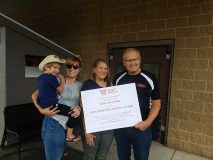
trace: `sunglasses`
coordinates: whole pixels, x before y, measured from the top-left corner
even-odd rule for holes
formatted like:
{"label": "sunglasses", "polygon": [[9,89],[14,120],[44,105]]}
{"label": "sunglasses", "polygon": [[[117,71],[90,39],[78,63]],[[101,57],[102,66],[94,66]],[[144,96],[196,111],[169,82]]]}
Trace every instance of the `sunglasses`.
{"label": "sunglasses", "polygon": [[73,68],[75,70],[79,69],[79,66],[71,65],[66,65],[66,68],[69,69]]}

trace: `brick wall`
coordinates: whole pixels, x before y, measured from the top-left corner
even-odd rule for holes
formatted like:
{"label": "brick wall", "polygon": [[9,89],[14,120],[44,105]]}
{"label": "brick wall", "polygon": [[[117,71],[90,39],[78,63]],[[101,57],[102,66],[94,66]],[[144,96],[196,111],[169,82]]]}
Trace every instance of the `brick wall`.
{"label": "brick wall", "polygon": [[78,1],[62,0],[64,1],[44,2],[39,5],[24,9],[15,13],[11,13],[11,16],[20,22],[37,31],[75,53],[81,55],[83,59],[82,79],[86,79],[89,72],[92,61],[98,57],[107,58],[106,47],[107,43],[137,41],[165,39],[175,39],[174,62],[172,72],[172,81],[169,120],[168,139],[168,146],[201,155],[206,157],[213,158],[213,15],[213,0],[113,0],[102,0]]}

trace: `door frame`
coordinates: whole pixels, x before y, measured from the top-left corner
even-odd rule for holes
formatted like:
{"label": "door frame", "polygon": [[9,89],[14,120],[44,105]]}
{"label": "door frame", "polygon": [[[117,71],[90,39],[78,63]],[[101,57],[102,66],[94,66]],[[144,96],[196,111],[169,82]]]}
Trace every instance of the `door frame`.
{"label": "door frame", "polygon": [[107,56],[109,64],[110,64],[110,60],[112,59],[112,50],[116,48],[126,48],[143,47],[152,47],[163,46],[167,46],[168,49],[167,52],[170,57],[170,65],[169,78],[168,91],[167,108],[166,121],[165,136],[165,140],[163,144],[166,145],[167,145],[168,130],[169,122],[170,103],[171,95],[171,84],[173,67],[174,55],[175,40],[173,39],[169,39],[167,40],[150,40],[146,41],[128,42],[112,43],[108,43],[107,46]]}

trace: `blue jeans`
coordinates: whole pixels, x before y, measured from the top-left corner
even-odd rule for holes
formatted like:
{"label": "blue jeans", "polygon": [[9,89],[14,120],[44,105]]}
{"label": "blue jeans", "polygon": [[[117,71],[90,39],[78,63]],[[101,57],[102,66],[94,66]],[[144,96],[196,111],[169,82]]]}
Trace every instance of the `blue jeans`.
{"label": "blue jeans", "polygon": [[82,138],[84,152],[84,156],[83,160],[106,160],[107,156],[108,153],[114,137],[114,131],[112,130],[108,131],[105,131],[93,133],[96,137],[95,139],[94,137],[94,146],[90,146],[86,144],[85,137],[84,135]]}
{"label": "blue jeans", "polygon": [[42,135],[45,151],[46,159],[49,160],[60,160],[63,154],[63,153],[65,146],[65,130],[59,122],[54,119],[50,117],[45,116],[43,123],[42,130]]}
{"label": "blue jeans", "polygon": [[135,160],[148,160],[150,147],[151,146],[152,136],[152,131],[151,127],[147,128],[145,131],[141,131],[133,127],[128,127],[130,128],[124,128],[115,130],[115,137],[117,145],[117,148],[119,160],[130,160],[131,152],[131,146],[132,144],[133,148]]}

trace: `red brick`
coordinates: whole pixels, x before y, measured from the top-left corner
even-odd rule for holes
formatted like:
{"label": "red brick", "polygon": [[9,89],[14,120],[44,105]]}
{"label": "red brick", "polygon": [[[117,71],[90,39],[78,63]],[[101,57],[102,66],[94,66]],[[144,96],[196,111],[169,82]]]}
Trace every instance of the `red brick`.
{"label": "red brick", "polygon": [[154,31],[146,31],[144,32],[139,32],[138,35],[138,39],[136,40],[150,40],[155,39],[156,32]]}
{"label": "red brick", "polygon": [[173,9],[167,9],[161,10],[157,12],[157,19],[166,19],[174,17],[178,16],[177,15],[177,9],[175,8],[171,8]]}
{"label": "red brick", "polygon": [[125,42],[128,41],[136,41],[137,35],[136,33],[130,33],[128,34],[122,34],[121,37],[121,41]]}
{"label": "red brick", "polygon": [[148,4],[144,3],[139,5],[138,4],[132,7],[131,6],[130,13],[132,14],[136,14],[143,13],[147,12],[147,5]]}
{"label": "red brick", "polygon": [[189,0],[168,0],[168,7],[171,8],[183,6],[187,6],[189,4]]}
{"label": "red brick", "polygon": [[213,25],[209,25],[207,26],[203,26],[199,27],[199,36],[213,36]]}
{"label": "red brick", "polygon": [[104,27],[103,30],[103,34],[114,34],[114,27]]}
{"label": "red brick", "polygon": [[150,2],[148,5],[148,11],[158,10],[167,8],[167,0],[155,0],[154,2]]}
{"label": "red brick", "polygon": [[192,37],[197,37],[198,35],[198,27],[189,27],[187,28],[178,28],[176,31],[176,36],[177,38]]}
{"label": "red brick", "polygon": [[188,22],[188,26],[197,26],[204,25],[208,25],[212,24],[212,16],[210,13],[209,15],[205,15],[193,16],[189,17]]}
{"label": "red brick", "polygon": [[200,6],[196,5],[192,6],[182,7],[178,8],[178,16],[189,16],[196,15],[200,15]]}
{"label": "red brick", "polygon": [[139,22],[152,21],[157,19],[157,17],[156,12],[149,12],[141,14],[139,16]]}
{"label": "red brick", "polygon": [[139,19],[138,15],[127,15],[129,16],[124,16],[123,21],[124,25],[125,24],[138,23]]}
{"label": "red brick", "polygon": [[167,23],[166,27],[168,28],[172,28],[185,27],[187,26],[187,17],[180,17],[176,18],[168,19],[166,25]]}
{"label": "red brick", "polygon": [[147,22],[147,30],[153,30],[160,29],[164,29],[165,27],[165,20],[160,20],[158,21],[153,21]]}
{"label": "red brick", "polygon": [[127,24],[123,25],[115,26],[115,34],[128,33],[129,31],[129,24]]}
{"label": "red brick", "polygon": [[137,24],[131,24],[130,27],[130,32],[136,32],[145,31],[146,29],[146,23],[141,23]]}
{"label": "red brick", "polygon": [[205,0],[190,0],[190,4],[200,4],[205,3]]}
{"label": "red brick", "polygon": [[202,14],[206,14],[213,13],[213,3],[205,3],[207,4],[202,4],[201,7],[201,12]]}

